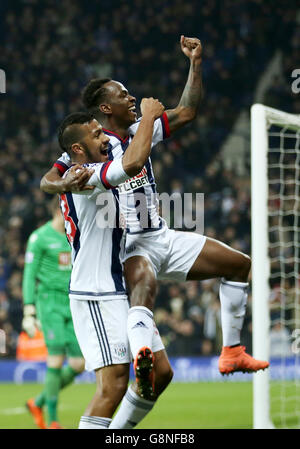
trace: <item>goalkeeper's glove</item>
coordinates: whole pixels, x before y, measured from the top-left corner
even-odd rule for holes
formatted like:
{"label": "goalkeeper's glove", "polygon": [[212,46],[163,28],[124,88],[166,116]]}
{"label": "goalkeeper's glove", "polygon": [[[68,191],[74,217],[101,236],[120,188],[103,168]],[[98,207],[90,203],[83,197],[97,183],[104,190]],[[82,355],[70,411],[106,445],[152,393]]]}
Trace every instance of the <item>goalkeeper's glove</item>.
{"label": "goalkeeper's glove", "polygon": [[36,317],[36,309],[34,304],[26,304],[25,306],[24,304],[23,314],[22,327],[23,329],[27,334],[30,338],[33,338],[39,325],[38,321]]}

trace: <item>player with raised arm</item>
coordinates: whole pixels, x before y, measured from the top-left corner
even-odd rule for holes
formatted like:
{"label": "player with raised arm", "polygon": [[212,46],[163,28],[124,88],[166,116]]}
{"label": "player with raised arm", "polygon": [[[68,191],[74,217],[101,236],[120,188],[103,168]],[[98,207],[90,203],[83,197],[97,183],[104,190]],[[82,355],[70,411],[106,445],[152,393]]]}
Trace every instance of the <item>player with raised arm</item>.
{"label": "player with raised arm", "polygon": [[[142,116],[139,129],[123,157],[110,161],[107,153],[109,138],[104,132],[100,124],[88,113],[73,113],[65,119],[60,128],[59,139],[61,147],[67,151],[75,164],[84,164],[87,169],[93,168],[94,172],[89,181],[89,185],[95,186],[95,190],[61,194],[61,206],[65,220],[67,236],[71,245],[73,265],[70,284],[70,304],[76,335],[86,362],[86,369],[95,371],[96,376],[97,390],[80,421],[79,428],[107,428],[111,422],[111,418],[127,389],[129,377],[129,364],[132,360],[126,326],[129,306],[121,269],[120,250],[122,230],[108,225],[101,227],[100,222],[106,212],[99,205],[99,195],[106,195],[105,199],[114,207],[115,199],[111,189],[139,173],[149,157],[153,130],[157,125],[157,118],[163,113],[164,107],[155,99],[143,99],[141,104]],[[151,362],[155,373],[156,390],[162,392],[172,378],[172,371],[158,332],[153,335],[152,344],[154,355]],[[155,402],[155,396],[141,398],[138,394],[137,384],[128,389],[126,395],[132,407],[127,412],[127,420],[118,428],[133,427],[151,410]],[[165,364],[159,363],[163,356]]]}
{"label": "player with raised arm", "polygon": [[[144,357],[144,347],[151,349],[151,337],[153,333],[153,309],[155,300],[157,279],[190,280],[201,280],[218,277],[222,278],[220,289],[223,341],[223,347],[219,362],[219,368],[222,375],[238,371],[254,372],[267,367],[269,363],[256,360],[245,352],[245,348],[240,343],[240,334],[246,309],[248,280],[251,262],[248,256],[218,241],[195,233],[177,232],[168,229],[164,221],[158,216],[154,194],[156,190],[154,177],[150,158],[139,176],[139,183],[134,179],[118,186],[119,205],[126,222],[126,251],[123,258],[125,278],[130,295],[131,307],[128,318],[128,334],[136,366],[140,357]],[[110,159],[116,159],[122,156],[139,126],[135,111],[135,99],[120,82],[107,79],[97,79],[91,81],[84,90],[83,101],[88,110],[103,123],[105,133],[110,136],[109,153]],[[164,113],[161,118],[161,127],[154,130],[152,144],[154,145],[195,118],[203,93],[201,72],[202,48],[199,39],[181,36],[181,50],[190,60],[190,68],[187,82],[177,107]],[[59,170],[63,172],[66,161],[61,158],[42,180],[41,187],[50,192],[57,192],[59,188]],[[141,214],[137,202],[137,193],[139,202],[144,194],[144,210],[148,218],[146,227],[140,220]]]}

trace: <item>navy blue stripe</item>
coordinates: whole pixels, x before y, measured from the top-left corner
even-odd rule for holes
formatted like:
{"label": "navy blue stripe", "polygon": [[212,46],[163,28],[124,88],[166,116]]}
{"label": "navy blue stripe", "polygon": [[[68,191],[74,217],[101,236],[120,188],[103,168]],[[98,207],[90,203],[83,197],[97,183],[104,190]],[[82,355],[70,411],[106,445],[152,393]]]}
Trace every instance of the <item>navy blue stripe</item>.
{"label": "navy blue stripe", "polygon": [[121,142],[121,145],[123,153],[125,153],[125,152],[127,149],[129,145],[129,138],[125,143]]}
{"label": "navy blue stripe", "polygon": [[[143,229],[147,229],[152,228],[152,224],[147,202],[147,198],[144,187],[140,187],[134,191],[135,205],[134,204],[135,210],[139,205],[139,209],[144,211],[147,210],[147,227],[143,226]],[[136,196],[137,192],[138,194],[142,193],[145,201],[145,204],[141,206],[141,201],[138,197],[137,199]],[[139,211],[136,216],[139,222],[141,221],[141,215]]]}
{"label": "navy blue stripe", "polygon": [[[90,301],[92,309],[93,309],[95,316],[96,322],[97,320],[98,329],[100,333],[101,337],[101,343],[102,343],[104,348],[104,352],[102,352],[102,354],[104,361],[104,365],[106,366],[110,365],[109,360],[108,353],[104,339],[103,334],[97,313],[96,306],[94,301]],[[104,357],[104,353],[105,351],[105,355]]]}
{"label": "navy blue stripe", "polygon": [[[150,311],[143,309],[139,309],[137,310],[141,313],[144,313],[145,314],[153,320],[153,315]],[[129,309],[128,314],[135,313],[137,309],[133,308],[135,309],[130,308],[132,309]]]}
{"label": "navy blue stripe", "polygon": [[145,228],[141,230],[137,231],[131,232],[129,228],[126,228],[126,232],[131,235],[138,234],[140,234],[148,232],[154,232],[160,230],[162,228],[162,224],[163,224],[162,220],[159,216],[160,223],[159,221],[159,226],[154,228]]}
{"label": "navy blue stripe", "polygon": [[64,170],[68,170],[70,167],[63,162],[59,160],[57,160],[54,165],[60,165]]}
{"label": "navy blue stripe", "polygon": [[[123,139],[117,134],[113,132],[106,129],[104,129],[103,132],[107,135],[111,137],[113,137],[117,138],[120,142],[122,144],[126,144],[128,140],[127,138]],[[123,141],[126,140],[125,142]]]}
{"label": "navy blue stripe", "polygon": [[105,292],[95,292],[79,291],[69,290],[69,294],[79,295],[86,296],[117,296],[126,294],[126,292],[125,290],[121,291]]}
{"label": "navy blue stripe", "polygon": [[148,179],[151,184],[154,183],[155,183],[154,175],[152,170],[151,167],[151,162],[149,157],[145,165],[147,171]]}
{"label": "navy blue stripe", "polygon": [[105,357],[104,352],[102,347],[102,343],[99,334],[94,318],[93,313],[91,307],[92,301],[88,301],[88,304],[90,312],[94,326],[94,327],[96,331],[97,336],[100,348],[101,351],[104,364],[105,365],[106,365],[105,361]]}
{"label": "navy blue stripe", "polygon": [[107,422],[106,420],[96,419],[94,419],[90,417],[81,417],[80,421],[84,423],[89,423],[97,425],[106,427],[107,428],[109,427],[111,420],[110,418],[107,418]]}
{"label": "navy blue stripe", "polygon": [[113,230],[112,235],[112,244],[111,267],[111,273],[115,286],[116,291],[125,291],[122,278],[123,274],[122,266],[120,261],[120,257],[121,241],[123,234],[123,230],[120,226],[119,201],[119,192],[114,188],[112,191],[114,195],[116,207],[116,226]]}
{"label": "navy blue stripe", "polygon": [[110,349],[110,347],[107,335],[104,324],[102,316],[99,305],[96,301],[95,305],[95,309],[99,310],[98,311],[99,317],[101,322],[104,335],[106,341],[109,354],[110,358],[111,364],[113,363],[112,357]]}
{"label": "navy blue stripe", "polygon": [[107,151],[108,155],[108,159],[112,161],[114,158],[112,151],[113,146],[112,146],[109,142]]}
{"label": "navy blue stripe", "polygon": [[75,260],[77,255],[80,248],[80,231],[78,225],[78,219],[73,199],[72,193],[68,192],[67,191],[66,196],[69,208],[69,214],[68,214],[72,219],[76,227],[76,231],[75,236],[73,242],[73,247],[75,251],[75,253],[74,260]]}
{"label": "navy blue stripe", "polygon": [[120,214],[119,197],[119,193],[117,189],[115,188],[111,190],[114,196],[115,203],[116,209],[116,223],[115,221],[116,228],[120,228]]}
{"label": "navy blue stripe", "polygon": [[129,390],[128,389],[125,395],[126,399],[134,405],[139,408],[141,408],[145,410],[150,410],[153,408],[154,404],[154,401],[153,404],[145,404],[144,402],[140,402],[142,401],[136,399],[132,396],[131,395]]}
{"label": "navy blue stripe", "polygon": [[110,187],[106,185],[109,184],[108,181],[104,182],[103,177],[103,173],[106,168],[109,163],[110,165],[110,161],[105,163],[104,163],[101,168],[100,173],[100,177],[102,184],[105,188],[107,190],[111,189],[110,188]]}

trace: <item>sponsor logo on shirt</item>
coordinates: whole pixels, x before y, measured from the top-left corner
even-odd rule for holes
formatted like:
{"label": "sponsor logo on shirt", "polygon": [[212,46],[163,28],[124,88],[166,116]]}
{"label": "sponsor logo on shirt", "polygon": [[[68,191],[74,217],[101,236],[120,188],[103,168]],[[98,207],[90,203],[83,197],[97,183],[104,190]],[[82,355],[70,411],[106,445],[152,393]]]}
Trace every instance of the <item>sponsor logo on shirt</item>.
{"label": "sponsor logo on shirt", "polygon": [[64,270],[72,269],[71,268],[71,256],[70,252],[60,252],[58,256],[58,259],[59,269]]}
{"label": "sponsor logo on shirt", "polygon": [[150,184],[149,181],[146,168],[144,167],[141,172],[137,175],[127,180],[123,183],[118,186],[118,189],[120,193],[125,193],[131,191],[133,191],[139,188]]}

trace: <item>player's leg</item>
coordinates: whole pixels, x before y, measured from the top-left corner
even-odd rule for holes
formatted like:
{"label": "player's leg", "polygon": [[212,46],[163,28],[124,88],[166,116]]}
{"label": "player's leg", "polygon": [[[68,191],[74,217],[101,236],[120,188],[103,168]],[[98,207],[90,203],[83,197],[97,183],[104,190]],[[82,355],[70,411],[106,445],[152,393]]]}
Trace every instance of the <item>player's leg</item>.
{"label": "player's leg", "polygon": [[130,346],[134,361],[134,366],[135,374],[143,391],[142,394],[148,397],[153,394],[152,387],[152,376],[153,361],[152,344],[154,328],[153,313],[152,311],[154,306],[157,285],[154,271],[151,263],[146,257],[136,255],[126,260],[124,264],[124,274],[129,294],[131,306],[128,313],[127,326],[127,330]]}
{"label": "player's leg", "polygon": [[[44,429],[47,427],[43,415],[43,407],[47,402],[48,413],[51,417],[51,422],[48,424],[54,428],[59,428],[57,418],[57,406],[59,391],[72,383],[75,377],[81,373],[84,369],[84,360],[82,356],[78,357],[69,357],[68,361],[68,365],[61,367],[64,359],[64,355],[60,356],[50,356],[48,360],[48,364],[44,389],[40,395],[27,401],[26,405],[33,417],[38,427]],[[56,407],[53,407],[53,400],[47,401],[47,396],[50,390],[54,393]],[[60,385],[58,391],[58,379],[60,379]],[[58,357],[59,357],[59,364],[56,363]]]}
{"label": "player's leg", "polygon": [[187,280],[200,280],[220,277],[223,278],[220,287],[221,314],[223,338],[223,346],[232,346],[240,344],[240,334],[246,309],[247,297],[248,277],[251,265],[250,257],[220,242],[213,239],[207,238],[203,248],[193,264],[187,275]]}
{"label": "player's leg", "polygon": [[57,411],[58,405],[59,394],[61,387],[61,375],[63,362],[65,357],[63,353],[59,354],[53,354],[49,353],[47,360],[47,368],[45,380],[45,386],[44,390],[45,404],[47,408],[48,418],[48,428],[60,428]]}
{"label": "player's leg", "polygon": [[59,394],[61,383],[61,377],[62,367],[65,355],[64,340],[64,320],[62,315],[53,309],[53,302],[50,303],[48,296],[44,298],[40,295],[38,302],[38,312],[46,345],[48,350],[47,365],[44,388],[41,394],[35,398],[27,401],[26,405],[34,418],[36,423],[41,422],[40,428],[45,428],[46,424],[43,418],[43,408],[45,404],[47,409],[48,427],[53,426],[54,428],[59,427],[57,412]]}
{"label": "player's leg", "polygon": [[158,331],[156,330],[153,339],[154,359],[155,357],[153,370],[154,376],[154,394],[151,399],[140,396],[140,389],[137,381],[130,385],[124,397],[118,410],[111,423],[110,428],[115,429],[129,429],[133,428],[144,419],[147,414],[151,411],[158,398],[172,380],[173,372],[165,350]]}
{"label": "player's leg", "polygon": [[171,366],[165,349],[163,349],[154,353],[155,357],[154,369],[155,387],[155,401],[160,396],[170,383],[173,377],[173,370]]}
{"label": "player's leg", "polygon": [[131,356],[127,334],[126,324],[129,306],[127,300],[114,299],[116,300],[70,300],[70,305],[74,326],[75,333],[84,358],[87,371],[94,371],[96,375],[96,392],[80,421],[79,429],[90,428],[98,429],[108,427],[111,421],[111,417],[122,398],[127,388],[129,373],[129,365],[131,361]]}
{"label": "player's leg", "polygon": [[113,414],[121,401],[127,389],[129,377],[129,364],[113,364],[115,365],[108,366],[95,370],[96,380],[96,391],[92,399],[80,420],[79,429],[103,429],[109,427]]}
{"label": "player's leg", "polygon": [[222,277],[229,281],[234,281],[247,283],[251,265],[251,261],[250,257],[241,252],[234,249],[223,243],[211,238],[207,237],[204,246],[194,262],[187,275],[187,280],[201,280],[213,278]]}
{"label": "player's leg", "polygon": [[203,248],[193,264],[187,275],[187,280],[200,280],[220,277],[222,278],[219,291],[221,306],[221,313],[223,344],[222,354],[219,360],[219,369],[222,374],[227,374],[237,371],[247,371],[252,372],[260,369],[264,369],[268,366],[268,362],[258,361],[245,353],[245,348],[240,345],[240,337],[246,311],[248,283],[248,277],[251,266],[251,262],[250,257],[214,239],[207,238]]}
{"label": "player's leg", "polygon": [[61,387],[61,379],[62,367],[64,359],[64,354],[48,355],[47,360],[47,365],[44,388],[42,392],[35,398],[31,398],[26,402],[26,406],[32,415],[35,422],[39,428],[44,429],[47,427],[43,414],[43,408],[46,404],[48,415],[48,427],[52,426],[54,428],[60,428],[58,423],[57,410],[58,398]]}
{"label": "player's leg", "polygon": [[69,309],[66,314],[64,333],[65,331],[65,336],[64,338],[66,351],[67,361],[68,361],[67,365],[62,368],[61,377],[61,389],[62,389],[69,385],[74,381],[75,377],[82,373],[84,370],[85,364],[75,333],[71,313]]}
{"label": "player's leg", "polygon": [[187,280],[200,280],[219,277],[223,278],[220,287],[221,314],[223,338],[223,346],[228,347],[240,344],[240,335],[246,310],[247,298],[248,277],[251,265],[250,257],[220,242],[213,239],[207,238],[204,247],[193,264],[187,276]]}

